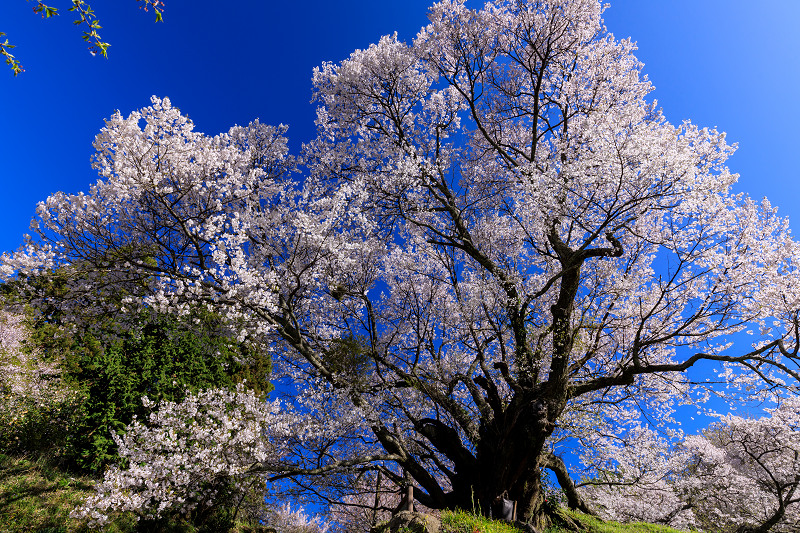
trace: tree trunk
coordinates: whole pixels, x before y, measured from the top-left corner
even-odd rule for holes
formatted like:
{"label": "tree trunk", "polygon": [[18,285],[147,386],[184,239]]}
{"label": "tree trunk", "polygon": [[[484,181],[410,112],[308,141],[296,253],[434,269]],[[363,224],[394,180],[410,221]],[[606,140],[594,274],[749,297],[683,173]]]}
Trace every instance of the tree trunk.
{"label": "tree trunk", "polygon": [[540,528],[550,523],[544,504],[544,493],[541,476],[542,459],[545,441],[552,431],[552,423],[542,413],[541,402],[522,402],[515,398],[502,415],[481,428],[481,440],[476,450],[474,467],[468,472],[459,472],[454,480],[451,506],[473,511],[488,516],[497,514],[497,506],[502,503],[503,498],[517,502],[517,519]]}
{"label": "tree trunk", "polygon": [[579,493],[567,470],[566,466],[560,458],[551,452],[547,452],[542,459],[543,466],[554,472],[559,483],[567,498],[567,505],[570,509],[577,510],[587,514],[594,515],[593,511]]}

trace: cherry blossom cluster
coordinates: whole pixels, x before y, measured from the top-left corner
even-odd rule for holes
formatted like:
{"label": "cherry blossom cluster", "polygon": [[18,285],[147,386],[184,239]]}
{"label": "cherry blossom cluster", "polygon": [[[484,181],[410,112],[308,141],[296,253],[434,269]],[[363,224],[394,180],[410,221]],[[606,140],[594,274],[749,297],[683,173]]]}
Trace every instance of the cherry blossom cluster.
{"label": "cherry blossom cluster", "polygon": [[326,533],[330,530],[330,525],[324,522],[319,516],[309,516],[302,507],[292,509],[291,504],[287,503],[277,509],[273,510],[268,513],[268,522],[270,527],[274,529],[277,533]]}
{"label": "cherry blossom cluster", "polygon": [[[114,513],[133,511],[138,517],[157,518],[169,513],[185,514],[200,505],[210,505],[218,494],[221,481],[229,481],[240,490],[255,469],[263,471],[280,458],[283,451],[275,444],[288,429],[285,418],[280,412],[278,401],[266,403],[240,385],[236,391],[217,389],[188,394],[183,402],[161,402],[146,422],[134,421],[122,435],[115,436],[120,456],[127,462],[128,468],[113,467],[106,471],[104,480],[97,485],[95,493],[71,514],[94,527],[104,526]],[[145,397],[146,406],[154,407]]]}

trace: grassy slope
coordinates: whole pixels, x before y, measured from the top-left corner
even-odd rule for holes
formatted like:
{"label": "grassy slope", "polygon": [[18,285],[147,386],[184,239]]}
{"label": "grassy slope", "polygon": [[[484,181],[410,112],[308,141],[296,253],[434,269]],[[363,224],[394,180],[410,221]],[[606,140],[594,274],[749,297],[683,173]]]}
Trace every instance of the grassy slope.
{"label": "grassy slope", "polygon": [[0,533],[44,532],[55,533],[79,531],[80,527],[77,522],[69,518],[69,512],[88,494],[92,491],[93,481],[89,478],[71,476],[54,467],[45,459],[32,460],[0,454]]}
{"label": "grassy slope", "polygon": [[[502,522],[493,521],[462,512],[443,512],[442,517],[443,533],[522,533],[520,530]],[[568,512],[569,515],[580,520],[584,524],[589,527],[592,533],[682,533],[677,530],[663,526],[643,523],[620,524],[615,522],[603,522],[593,517],[578,513]],[[566,530],[551,526],[545,533],[571,533]]]}
{"label": "grassy slope", "polygon": [[443,533],[519,533],[519,530],[503,522],[493,521],[483,517],[460,511],[443,511],[441,518]]}
{"label": "grassy slope", "polygon": [[[678,530],[666,526],[644,523],[632,523],[622,524],[615,522],[603,522],[594,517],[575,512],[568,511],[567,514],[578,519],[584,524],[590,527],[594,533],[683,533]],[[560,529],[553,529],[549,533],[561,533]]]}

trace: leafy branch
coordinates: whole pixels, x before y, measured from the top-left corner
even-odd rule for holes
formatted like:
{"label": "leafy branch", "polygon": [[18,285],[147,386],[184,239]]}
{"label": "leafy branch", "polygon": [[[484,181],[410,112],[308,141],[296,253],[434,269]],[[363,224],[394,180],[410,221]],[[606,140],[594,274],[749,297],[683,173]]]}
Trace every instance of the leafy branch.
{"label": "leafy branch", "polygon": [[[10,66],[15,76],[24,71],[19,61],[15,57],[14,55],[9,52],[9,49],[15,48],[15,45],[11,45],[7,38],[4,42],[0,43],[0,55],[4,56],[6,64]],[[4,37],[6,34],[0,31],[0,38]]]}
{"label": "leafy branch", "polygon": [[[83,0],[71,0],[72,4],[68,11],[77,12],[77,18],[72,23],[78,26],[85,25],[88,29],[83,32],[83,40],[89,43],[89,52],[93,55],[100,53],[103,57],[107,57],[107,49],[111,45],[103,40],[97,31],[102,28],[91,6]],[[4,56],[6,64],[10,66],[15,77],[25,70],[20,63],[9,50],[15,47],[6,38],[5,42],[0,43],[0,55]],[[163,22],[164,1],[160,0],[137,0],[139,7],[146,11],[153,10],[156,22]],[[33,9],[34,13],[41,14],[42,18],[49,18],[59,15],[58,8],[44,4],[41,0],[37,0],[37,4]],[[0,37],[6,36],[5,32],[0,32]]]}

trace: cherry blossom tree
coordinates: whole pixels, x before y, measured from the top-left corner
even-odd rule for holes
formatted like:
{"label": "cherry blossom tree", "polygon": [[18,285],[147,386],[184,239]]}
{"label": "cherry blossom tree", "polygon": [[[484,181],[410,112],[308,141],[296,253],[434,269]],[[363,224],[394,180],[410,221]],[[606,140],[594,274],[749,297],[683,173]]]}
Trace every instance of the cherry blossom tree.
{"label": "cherry blossom tree", "polygon": [[334,522],[347,531],[369,531],[380,524],[389,522],[394,512],[399,509],[403,503],[401,491],[378,472],[357,477],[351,484],[352,490],[339,501],[330,506],[328,514]]}
{"label": "cherry blossom tree", "polygon": [[292,509],[290,504],[285,504],[284,506],[270,513],[268,522],[273,529],[278,533],[326,533],[330,530],[330,525],[321,520],[318,516],[310,516],[301,508]]}
{"label": "cherry blossom tree", "polygon": [[756,419],[727,414],[699,435],[692,435],[671,444],[648,430],[640,431],[637,439],[598,447],[605,460],[605,468],[596,466],[597,476],[579,483],[582,494],[593,503],[604,518],[622,521],[642,521],[664,523],[678,528],[725,533],[759,533],[796,531],[800,523],[800,399],[793,397],[782,402],[778,407],[766,409],[767,415]]}
{"label": "cherry blossom tree", "polygon": [[753,418],[727,415],[702,434],[688,437],[683,445],[691,457],[688,472],[677,484],[705,527],[710,526],[719,531],[742,533],[795,532],[800,526],[800,400],[793,398],[772,409],[767,409],[768,416]]}
{"label": "cherry blossom tree", "polygon": [[41,404],[51,399],[58,388],[58,379],[60,372],[55,362],[49,362],[42,360],[41,355],[34,349],[26,349],[26,342],[31,335],[25,323],[24,315],[10,312],[6,310],[0,310],[0,365],[2,380],[0,388],[4,396],[20,398],[25,397],[36,403]]}
{"label": "cherry blossom tree", "polygon": [[[38,206],[35,234],[20,252],[3,255],[3,274],[22,278],[54,268],[72,268],[66,308],[79,320],[110,302],[97,295],[124,287],[122,306],[184,314],[201,305],[223,317],[237,334],[270,350],[277,373],[296,394],[286,400],[309,429],[304,437],[288,444],[286,478],[373,469],[395,484],[412,483],[417,501],[430,508],[490,508],[500,495],[518,501],[519,516],[536,523],[545,520],[541,468],[554,470],[572,507],[590,509],[572,482],[555,444],[613,426],[630,413],[671,413],[675,403],[698,401],[688,371],[703,361],[743,394],[777,393],[798,380],[798,319],[797,244],[772,205],[732,191],[737,178],[724,165],[732,150],[721,133],[685,122],[673,126],[647,96],[653,87],[641,73],[633,42],[615,39],[602,25],[602,5],[595,0],[496,1],[472,10],[462,1],[445,0],[431,7],[430,22],[410,44],[390,35],[338,64],[326,63],[314,72],[318,136],[304,147],[300,167],[288,153],[283,128],[254,123],[211,138],[195,131],[190,121],[165,98],[127,117],[115,113],[97,137],[94,165],[101,177],[86,195],[57,193]],[[752,346],[731,345],[729,335],[752,330]]]}
{"label": "cherry blossom tree", "polygon": [[68,428],[76,422],[74,413],[81,400],[80,392],[63,381],[58,358],[47,359],[30,342],[31,333],[24,314],[12,312],[4,307],[0,309],[0,448],[5,453],[37,453],[62,445]]}
{"label": "cherry blossom tree", "polygon": [[253,465],[266,466],[281,456],[281,452],[270,443],[283,440],[275,437],[276,433],[287,430],[286,417],[280,417],[277,401],[265,406],[258,396],[240,386],[236,391],[210,390],[195,394],[189,393],[183,402],[162,402],[151,415],[147,424],[135,420],[123,435],[114,435],[120,455],[128,461],[129,467],[124,469],[114,466],[106,471],[104,480],[98,484],[96,495],[90,497],[72,513],[74,517],[86,520],[90,526],[97,527],[107,524],[111,511],[119,512],[130,511],[143,518],[158,519],[171,512],[186,515],[191,511],[212,505],[223,484],[233,484],[229,489],[239,495],[250,482],[247,475]]}
{"label": "cherry blossom tree", "polygon": [[639,427],[623,436],[602,437],[596,440],[589,456],[583,458],[593,475],[578,482],[578,489],[587,501],[591,501],[595,511],[604,519],[622,522],[638,522],[659,523],[683,530],[698,529],[699,523],[694,513],[694,505],[688,501],[685,491],[680,486],[689,464],[689,453],[647,427]]}

